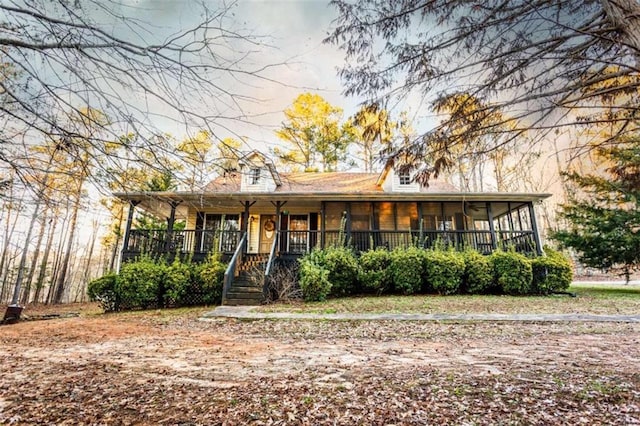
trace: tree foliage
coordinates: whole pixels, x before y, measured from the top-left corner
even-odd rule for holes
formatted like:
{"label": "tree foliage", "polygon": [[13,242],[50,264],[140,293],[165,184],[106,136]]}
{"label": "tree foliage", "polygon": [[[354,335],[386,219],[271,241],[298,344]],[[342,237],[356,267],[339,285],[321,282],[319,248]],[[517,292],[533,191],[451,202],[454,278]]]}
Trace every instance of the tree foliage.
{"label": "tree foliage", "polygon": [[[246,122],[250,114],[247,108],[252,99],[244,95],[242,87],[264,81],[271,66],[253,60],[253,53],[264,47],[260,38],[243,29],[233,16],[234,3],[202,4],[192,15],[198,17],[190,28],[181,21],[171,22],[171,29],[140,16],[140,7],[121,2],[96,0],[79,1],[57,0],[33,0],[0,3],[0,147],[0,169],[11,168],[19,175],[23,173],[22,162],[32,141],[49,137],[74,143],[81,135],[87,143],[77,147],[78,152],[89,146],[102,151],[105,142],[121,144],[120,135],[132,132],[140,135],[140,142],[160,153],[153,136],[159,133],[157,124],[192,126],[205,129],[213,134],[238,121]],[[103,113],[108,122],[88,117],[91,127],[100,127],[101,131],[87,137],[78,133],[74,120],[85,106]],[[142,157],[137,159],[153,167],[161,166]],[[127,145],[121,145],[132,157],[137,153]],[[233,81],[236,91],[230,91],[226,81]],[[107,167],[110,163],[98,163]]]}
{"label": "tree foliage", "polygon": [[[340,47],[348,59],[340,74],[346,85],[346,93],[395,104],[418,97],[434,107],[456,93],[465,92],[482,101],[482,109],[468,112],[463,104],[452,111],[451,117],[431,131],[425,132],[410,145],[397,150],[393,155],[406,157],[414,167],[420,169],[420,179],[425,181],[450,166],[455,146],[461,145],[470,152],[475,148],[464,144],[479,134],[509,135],[483,151],[496,149],[515,139],[527,130],[536,130],[540,137],[559,127],[590,124],[602,120],[591,113],[601,107],[606,107],[601,97],[639,91],[638,79],[631,78],[620,84],[620,77],[638,77],[640,57],[640,4],[635,0],[564,0],[504,1],[386,0],[332,0],[339,13],[335,28],[327,41]],[[637,100],[630,98],[615,105],[622,112],[606,119],[618,128],[611,140],[632,131],[626,124],[638,119]],[[462,117],[475,124],[443,140],[433,137]],[[483,117],[502,111],[510,113],[509,119],[485,121]],[[520,125],[505,127],[507,120],[516,120]],[[600,85],[598,90],[583,90]]]}
{"label": "tree foliage", "polygon": [[583,191],[574,195],[566,204],[562,205],[560,215],[569,222],[568,229],[555,232],[554,236],[563,246],[573,248],[578,252],[579,260],[588,266],[604,269],[620,268],[628,281],[632,270],[640,267],[640,142],[636,139],[631,139],[612,147],[602,147],[597,150],[600,160],[606,164],[606,175],[569,173],[567,177]]}
{"label": "tree foliage", "polygon": [[183,179],[189,191],[201,190],[208,183],[213,167],[212,150],[214,146],[210,132],[203,130],[199,130],[194,136],[186,138],[178,144],[176,148],[182,155],[184,162],[185,169],[183,173]]}
{"label": "tree foliage", "polygon": [[325,171],[336,171],[340,163],[346,162],[347,149],[353,138],[349,125],[342,122],[343,110],[330,104],[318,94],[303,93],[296,98],[291,106],[284,111],[286,119],[276,134],[279,138],[287,143],[290,147],[287,151],[276,147],[272,153],[283,163],[304,171],[320,170]]}
{"label": "tree foliage", "polygon": [[388,148],[392,142],[398,125],[390,119],[388,111],[381,107],[376,103],[367,105],[363,105],[359,111],[354,115],[351,122],[354,132],[355,138],[354,142],[361,150],[360,154],[362,159],[365,172],[374,172],[374,163],[383,148]]}

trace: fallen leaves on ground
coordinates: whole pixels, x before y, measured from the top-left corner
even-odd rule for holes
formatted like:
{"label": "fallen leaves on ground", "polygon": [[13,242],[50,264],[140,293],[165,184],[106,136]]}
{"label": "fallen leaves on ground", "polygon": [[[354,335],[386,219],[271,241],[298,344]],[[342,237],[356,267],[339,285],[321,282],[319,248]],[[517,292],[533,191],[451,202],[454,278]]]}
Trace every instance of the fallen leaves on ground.
{"label": "fallen leaves on ground", "polygon": [[0,424],[135,424],[306,425],[539,424],[543,425],[640,424],[640,325],[617,323],[532,323],[348,321],[198,321],[198,311],[171,313],[156,311],[144,313],[99,315],[23,323],[0,328]]}

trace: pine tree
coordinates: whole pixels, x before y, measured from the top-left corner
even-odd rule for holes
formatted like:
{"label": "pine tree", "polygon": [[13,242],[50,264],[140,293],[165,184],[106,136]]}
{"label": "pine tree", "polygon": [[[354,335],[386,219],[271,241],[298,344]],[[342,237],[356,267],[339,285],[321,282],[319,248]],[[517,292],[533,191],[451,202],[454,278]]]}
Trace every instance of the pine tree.
{"label": "pine tree", "polygon": [[640,268],[640,141],[636,139],[622,142],[612,147],[600,148],[597,153],[607,165],[605,169],[606,175],[589,174],[582,176],[575,173],[566,176],[582,191],[582,195],[574,195],[567,204],[562,205],[560,215],[570,223],[568,229],[554,233],[553,237],[564,246],[575,249],[581,262],[588,266],[609,270],[614,269],[620,270],[628,283],[632,270]]}

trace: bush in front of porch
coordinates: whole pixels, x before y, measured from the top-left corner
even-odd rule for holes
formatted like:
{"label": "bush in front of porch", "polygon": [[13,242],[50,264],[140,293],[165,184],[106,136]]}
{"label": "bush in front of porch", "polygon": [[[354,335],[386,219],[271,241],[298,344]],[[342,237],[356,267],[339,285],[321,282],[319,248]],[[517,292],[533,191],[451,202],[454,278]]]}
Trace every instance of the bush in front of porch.
{"label": "bush in front of porch", "polygon": [[[546,294],[567,289],[572,279],[572,265],[562,253],[548,250],[548,254],[538,257],[528,258],[514,251],[497,251],[488,256],[474,251],[458,252],[447,249],[425,249],[411,247],[390,251],[379,248],[362,253],[356,260],[358,271],[355,279],[351,272],[344,274],[344,262],[328,262],[325,250],[315,250],[300,260],[300,283],[304,299],[308,301],[323,300],[328,296],[345,296],[366,292],[378,294],[426,294],[435,292],[443,295],[456,294],[485,294],[489,293],[518,295],[533,294]],[[341,278],[339,292],[333,290],[335,276]],[[350,294],[346,289],[352,289]]]}
{"label": "bush in front of porch", "polygon": [[192,262],[188,259],[184,260],[177,258],[170,263],[165,260],[142,256],[134,261],[123,264],[119,274],[111,273],[90,282],[88,288],[88,295],[92,301],[98,301],[106,312],[126,310],[197,305],[219,304],[221,300],[223,278],[226,265],[220,260],[220,256],[214,253],[205,262],[198,264]]}

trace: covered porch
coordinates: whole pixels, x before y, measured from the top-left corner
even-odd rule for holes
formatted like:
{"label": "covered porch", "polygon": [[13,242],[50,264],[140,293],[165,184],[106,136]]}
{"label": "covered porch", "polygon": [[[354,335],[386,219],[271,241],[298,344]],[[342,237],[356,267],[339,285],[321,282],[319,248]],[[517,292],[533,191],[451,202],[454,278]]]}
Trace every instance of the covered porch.
{"label": "covered porch", "polygon": [[[405,197],[363,200],[345,199],[330,200],[316,199],[308,193],[302,198],[291,197],[287,200],[275,200],[267,194],[251,197],[219,197],[201,198],[195,203],[192,194],[147,194],[143,196],[126,195],[130,205],[121,258],[125,261],[145,253],[153,255],[189,256],[195,261],[203,260],[213,249],[230,259],[244,240],[242,252],[252,254],[270,254],[278,258],[292,258],[301,256],[316,247],[347,245],[360,252],[375,248],[392,248],[414,246],[429,248],[437,245],[462,250],[469,247],[487,255],[497,249],[512,249],[523,253],[538,254],[542,252],[534,206],[546,195],[514,194],[495,194],[492,199],[485,194],[432,194],[429,199],[407,201]],[[163,229],[135,229],[132,225],[135,209],[143,209],[166,219],[167,227]],[[185,229],[178,230],[173,227],[178,217],[186,222]]]}

